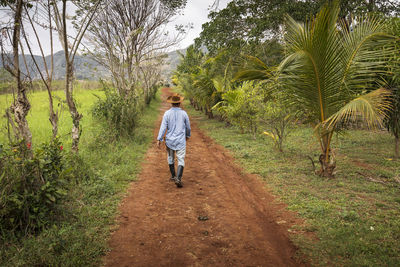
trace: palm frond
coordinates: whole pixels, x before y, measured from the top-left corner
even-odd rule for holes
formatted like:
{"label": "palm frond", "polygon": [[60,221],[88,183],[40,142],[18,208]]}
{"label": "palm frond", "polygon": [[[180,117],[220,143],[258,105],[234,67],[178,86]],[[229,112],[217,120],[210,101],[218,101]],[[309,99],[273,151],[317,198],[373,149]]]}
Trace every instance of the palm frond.
{"label": "palm frond", "polygon": [[287,31],[285,38],[286,50],[289,54],[281,63],[279,67],[279,79],[283,89],[288,91],[309,113],[315,120],[322,122],[336,113],[342,108],[344,103],[348,103],[362,92],[368,92],[377,88],[376,83],[380,75],[386,73],[388,55],[400,52],[395,50],[392,42],[395,38],[389,34],[383,21],[372,17],[363,18],[354,26],[352,31],[347,31],[344,25],[337,24],[339,11],[338,0],[324,6],[315,18],[309,20],[302,25],[289,17],[286,19]]}
{"label": "palm frond", "polygon": [[358,97],[352,100],[345,105],[338,111],[322,123],[323,128],[335,130],[339,124],[345,124],[352,121],[361,120],[365,121],[369,128],[373,128],[378,126],[381,127],[383,120],[388,112],[391,108],[390,100],[391,92],[385,88],[381,88],[371,92]]}
{"label": "palm frond", "polygon": [[260,80],[265,80],[271,78],[271,74],[272,70],[266,64],[256,57],[252,56],[245,56],[248,60],[249,67],[236,73],[233,79],[233,81],[241,81]]}
{"label": "palm frond", "polygon": [[248,55],[245,57],[248,59],[248,63],[249,63],[257,69],[262,70],[268,70],[268,68],[266,64],[262,61],[256,57]]}
{"label": "palm frond", "polygon": [[337,42],[338,38],[338,32],[336,28],[336,23],[339,12],[337,1],[323,7],[316,17],[309,20],[303,24],[298,23],[289,16],[286,21],[287,33],[285,36],[287,56],[281,63],[279,67],[280,72],[279,77],[280,83],[285,85],[283,89],[289,91],[296,99],[311,115],[315,120],[323,121],[337,110],[330,110],[332,97],[337,91],[337,85],[340,80],[338,68],[340,68],[340,42]]}
{"label": "palm frond", "polygon": [[240,71],[236,73],[233,79],[233,81],[241,81],[260,80],[266,80],[272,77],[271,73],[269,71],[265,70],[259,70],[254,69],[250,70],[246,70]]}
{"label": "palm frond", "polygon": [[371,84],[380,76],[386,73],[387,62],[386,57],[400,52],[396,50],[394,43],[396,37],[388,33],[389,32],[386,24],[378,18],[370,16],[361,18],[362,23],[355,25],[353,31],[342,31],[342,44],[343,50],[341,66],[342,66],[341,74],[342,78],[340,82],[340,90],[359,91],[363,89],[367,84]]}

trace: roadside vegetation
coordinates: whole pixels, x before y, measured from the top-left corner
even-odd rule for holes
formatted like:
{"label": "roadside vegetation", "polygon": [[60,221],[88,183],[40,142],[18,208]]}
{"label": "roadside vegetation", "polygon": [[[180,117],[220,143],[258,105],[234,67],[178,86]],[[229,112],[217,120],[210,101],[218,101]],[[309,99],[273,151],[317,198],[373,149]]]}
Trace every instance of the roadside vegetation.
{"label": "roadside vegetation", "polygon": [[[201,128],[218,143],[229,150],[246,172],[260,175],[270,190],[278,197],[277,201],[286,203],[289,209],[305,220],[302,225],[295,225],[290,228],[291,237],[300,250],[299,257],[316,266],[396,266],[400,264],[400,222],[400,161],[393,159],[393,140],[389,133],[381,130],[373,131],[352,129],[342,135],[334,135],[337,172],[334,179],[323,178],[313,173],[313,165],[309,158],[317,158],[319,145],[313,136],[312,129],[304,126],[298,126],[290,129],[291,134],[286,139],[284,152],[279,152],[272,139],[259,132],[254,140],[252,133],[241,133],[240,127],[227,126],[225,122],[213,120],[191,107],[188,101],[185,106],[192,120],[196,120]],[[278,222],[290,225],[290,222]]]}
{"label": "roadside vegetation", "polygon": [[[30,95],[30,100],[34,107],[27,118],[32,128],[34,147],[31,147],[36,159],[42,162],[49,159],[39,151],[56,151],[61,164],[57,165],[55,160],[51,158],[51,165],[57,167],[62,166],[57,180],[49,178],[48,189],[60,192],[60,198],[50,202],[54,206],[51,214],[38,213],[32,213],[41,203],[32,202],[30,216],[43,214],[47,216],[40,217],[41,224],[31,219],[29,225],[34,227],[27,232],[16,229],[12,231],[4,227],[8,225],[1,221],[0,266],[99,266],[102,257],[107,251],[107,240],[114,223],[118,205],[125,193],[129,183],[135,180],[140,168],[140,163],[151,141],[154,122],[157,117],[160,101],[159,96],[145,109],[130,135],[115,139],[115,133],[109,130],[107,123],[93,116],[93,108],[98,98],[104,99],[104,92],[100,90],[76,90],[76,100],[83,114],[82,125],[84,131],[81,138],[81,148],[78,158],[68,151],[69,141],[68,126],[71,120],[66,110],[62,112],[60,118],[60,137],[58,143],[51,146],[53,150],[46,149],[41,143],[51,138],[51,126],[46,118],[48,114],[46,98],[42,99],[46,92],[37,92]],[[12,199],[29,200],[29,196],[18,195],[19,191],[15,190],[6,196],[2,195],[0,203],[4,204],[3,200],[8,200]],[[6,99],[10,99],[10,95],[1,95],[0,100],[0,107],[4,108]],[[19,173],[19,177],[2,175],[2,179],[15,179],[23,177]],[[51,194],[47,199],[45,191],[43,202],[48,203],[52,198]],[[7,140],[6,133],[3,129],[0,140]],[[3,117],[1,121],[2,127],[5,121]],[[13,156],[14,161],[19,160]],[[44,195],[39,192],[37,196]],[[8,188],[2,186],[2,190]],[[29,149],[22,147],[25,151]],[[23,160],[21,156],[19,163]]]}
{"label": "roadside vegetation", "polygon": [[209,13],[211,21],[203,25],[203,30],[195,44],[187,49],[172,79],[178,90],[184,94],[192,107],[189,112],[200,120],[200,126],[219,143],[230,149],[246,171],[260,175],[275,194],[304,220],[304,224],[291,227],[292,237],[311,265],[358,266],[395,266],[400,264],[399,251],[399,208],[400,168],[398,141],[399,110],[398,102],[400,69],[398,61],[400,36],[398,15],[400,10],[386,1],[363,3],[352,1],[316,1],[314,5],[303,1],[288,1],[289,5],[276,1],[231,1],[225,9]]}

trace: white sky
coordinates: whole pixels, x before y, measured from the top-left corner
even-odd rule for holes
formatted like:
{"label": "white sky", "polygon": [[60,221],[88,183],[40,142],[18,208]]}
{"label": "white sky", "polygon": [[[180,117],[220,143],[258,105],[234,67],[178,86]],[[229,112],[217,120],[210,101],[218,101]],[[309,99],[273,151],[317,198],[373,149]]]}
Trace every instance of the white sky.
{"label": "white sky", "polygon": [[[187,47],[192,44],[194,39],[200,35],[202,28],[202,24],[209,21],[207,17],[210,10],[209,9],[213,4],[216,0],[188,0],[183,16],[180,16],[175,20],[171,23],[172,25],[179,24],[185,24],[192,23],[194,28],[190,30],[185,39],[181,41],[177,48],[181,49]],[[218,10],[225,8],[226,6],[231,0],[219,0]]]}
{"label": "white sky", "polygon": [[[186,7],[183,11],[183,15],[178,16],[165,28],[170,34],[174,34],[176,25],[192,23],[193,28],[189,30],[185,38],[176,46],[168,50],[182,49],[187,47],[192,44],[195,38],[198,37],[202,29],[202,24],[210,20],[207,17],[211,7],[216,0],[188,0]],[[50,40],[48,32],[38,27],[37,30],[40,37],[44,52],[45,55],[50,54]],[[28,30],[29,37],[34,55],[40,55],[40,50],[35,38],[32,30]],[[57,36],[54,36],[54,53],[63,49]],[[9,19],[5,11],[0,9],[0,25]],[[218,10],[225,8],[227,4],[230,0],[219,0]],[[25,48],[25,55],[29,52],[27,48]]]}

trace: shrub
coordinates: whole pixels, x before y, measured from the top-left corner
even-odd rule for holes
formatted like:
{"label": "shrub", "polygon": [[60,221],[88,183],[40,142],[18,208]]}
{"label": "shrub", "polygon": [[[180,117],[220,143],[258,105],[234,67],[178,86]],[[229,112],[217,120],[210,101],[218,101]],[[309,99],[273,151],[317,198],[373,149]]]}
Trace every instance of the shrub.
{"label": "shrub", "polygon": [[98,101],[94,105],[92,110],[93,116],[99,118],[97,119],[105,120],[109,127],[110,131],[114,131],[114,135],[118,137],[120,135],[129,135],[134,129],[142,109],[142,105],[139,97],[135,96],[133,93],[123,96],[119,95],[117,91],[112,88],[108,87],[105,83],[102,83],[106,98],[104,99],[98,98]]}
{"label": "shrub", "polygon": [[7,231],[15,231],[15,233],[25,234],[38,232],[51,222],[56,215],[57,208],[65,195],[63,173],[63,156],[62,147],[59,141],[56,139],[48,143],[45,143],[33,152],[30,144],[27,144],[23,141],[12,145],[8,148],[4,148],[0,149],[0,228],[2,235]]}
{"label": "shrub", "polygon": [[230,90],[221,95],[223,100],[213,107],[213,109],[217,109],[224,119],[228,121],[232,124],[238,126],[242,132],[250,132],[255,138],[257,133],[260,119],[259,115],[258,115],[263,108],[263,102],[262,95],[260,95],[260,85],[252,82],[244,82],[242,85],[232,90]]}
{"label": "shrub", "polygon": [[271,92],[264,104],[263,109],[260,113],[262,120],[263,126],[266,131],[262,132],[267,136],[270,137],[274,143],[274,145],[278,150],[282,152],[283,150],[284,141],[293,129],[292,125],[293,126],[298,119],[304,116],[300,109],[292,104],[291,104],[286,101],[287,97],[284,93],[271,90]]}

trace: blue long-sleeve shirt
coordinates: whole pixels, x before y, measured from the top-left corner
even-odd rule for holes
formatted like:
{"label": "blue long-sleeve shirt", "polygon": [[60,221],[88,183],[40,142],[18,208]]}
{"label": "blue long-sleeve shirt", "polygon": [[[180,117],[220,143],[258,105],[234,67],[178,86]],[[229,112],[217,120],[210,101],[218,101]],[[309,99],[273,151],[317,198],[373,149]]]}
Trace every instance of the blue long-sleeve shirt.
{"label": "blue long-sleeve shirt", "polygon": [[166,144],[170,149],[175,150],[180,150],[186,148],[186,138],[189,138],[191,135],[191,131],[189,118],[186,112],[179,107],[172,107],[164,113],[163,119],[161,125],[157,139],[157,140],[162,141],[163,137],[166,131]]}

